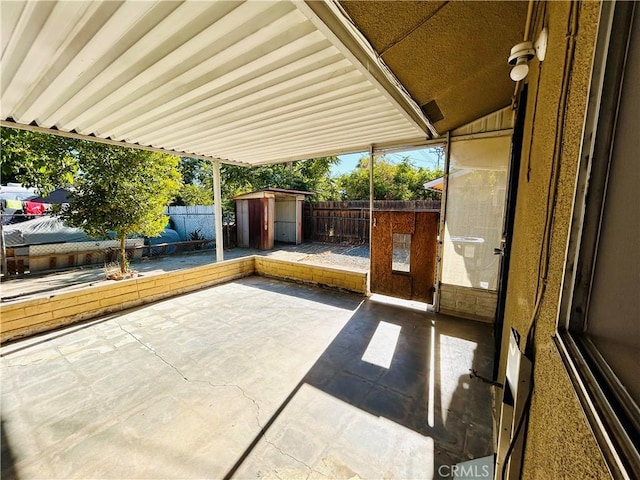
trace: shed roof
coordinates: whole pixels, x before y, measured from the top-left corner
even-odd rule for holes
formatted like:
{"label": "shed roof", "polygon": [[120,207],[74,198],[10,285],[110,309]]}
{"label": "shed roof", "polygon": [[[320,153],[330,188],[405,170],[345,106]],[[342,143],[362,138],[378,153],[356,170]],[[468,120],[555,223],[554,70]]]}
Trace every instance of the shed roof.
{"label": "shed roof", "polygon": [[287,195],[288,196],[310,196],[315,194],[315,192],[294,190],[288,189],[284,189],[272,187],[268,187],[266,188],[257,190],[238,195],[232,198],[235,200],[239,199],[258,198],[266,196],[269,194],[273,194],[275,197]]}

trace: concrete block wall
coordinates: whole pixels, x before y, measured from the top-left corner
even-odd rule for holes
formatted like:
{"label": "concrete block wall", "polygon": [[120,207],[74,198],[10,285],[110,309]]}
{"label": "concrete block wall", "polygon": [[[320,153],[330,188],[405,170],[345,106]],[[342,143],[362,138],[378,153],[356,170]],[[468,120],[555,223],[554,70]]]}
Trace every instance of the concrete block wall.
{"label": "concrete block wall", "polygon": [[[119,240],[108,240],[104,241],[74,242],[67,243],[32,245],[28,248],[28,267],[30,272],[51,270],[51,259],[54,258],[56,268],[64,268],[82,265],[99,264],[103,264],[105,260],[105,252],[107,249],[118,250],[120,246]],[[140,259],[143,253],[144,239],[141,238],[137,239],[127,239],[126,246],[129,255],[136,259]],[[79,253],[88,251],[92,252],[91,254]],[[66,256],[61,254],[69,254]]]}
{"label": "concrete block wall", "polygon": [[280,260],[274,260],[256,256],[252,256],[179,271],[146,276],[82,288],[73,291],[32,299],[21,300],[0,305],[0,343],[50,330],[81,321],[148,303],[255,274],[337,288],[362,294],[366,294],[367,274],[329,267],[315,266]]}
{"label": "concrete block wall", "polygon": [[497,292],[489,290],[458,286],[446,284],[440,284],[440,313],[458,316],[459,317],[491,323],[495,322],[495,315],[497,303]]}
{"label": "concrete block wall", "polygon": [[176,231],[180,236],[181,240],[186,241],[191,240],[190,234],[199,230],[199,236],[212,240],[215,239],[215,218],[213,205],[199,205],[195,206],[168,206],[166,212],[170,217],[173,222],[173,225]]}
{"label": "concrete block wall", "polygon": [[252,257],[204,266],[176,272],[170,272],[97,285],[59,294],[13,302],[0,305],[0,342],[27,336],[109,313],[119,311],[231,280],[253,274],[254,264]]}

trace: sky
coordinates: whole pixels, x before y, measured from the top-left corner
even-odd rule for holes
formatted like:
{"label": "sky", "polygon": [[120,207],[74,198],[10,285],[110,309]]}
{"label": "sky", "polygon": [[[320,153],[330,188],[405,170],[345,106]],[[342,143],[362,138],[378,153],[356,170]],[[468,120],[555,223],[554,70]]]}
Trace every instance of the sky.
{"label": "sky", "polygon": [[[402,158],[406,156],[410,158],[415,166],[432,169],[436,169],[437,165],[437,159],[436,155],[432,153],[431,148],[398,153],[388,154],[387,157],[393,161],[399,162]],[[340,163],[332,167],[331,172],[332,176],[338,176],[342,174],[351,172],[357,165],[360,158],[364,156],[368,156],[368,152],[362,152],[353,154],[339,155]],[[439,168],[443,168],[442,163]]]}

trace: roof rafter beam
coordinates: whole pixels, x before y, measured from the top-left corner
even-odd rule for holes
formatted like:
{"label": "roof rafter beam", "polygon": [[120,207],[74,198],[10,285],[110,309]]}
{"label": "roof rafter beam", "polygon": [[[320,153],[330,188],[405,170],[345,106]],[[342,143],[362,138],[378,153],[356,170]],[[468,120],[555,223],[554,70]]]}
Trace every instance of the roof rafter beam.
{"label": "roof rafter beam", "polygon": [[352,62],[365,77],[380,89],[381,93],[397,108],[405,114],[406,118],[419,128],[424,131],[428,138],[439,137],[438,132],[414,101],[390,71],[357,29],[352,25],[346,22],[338,7],[330,0],[322,2],[316,1],[295,0],[294,4],[341,52],[345,57],[349,58]]}
{"label": "roof rafter beam", "polygon": [[35,125],[28,125],[19,123],[9,120],[0,120],[0,127],[5,127],[18,129],[59,136],[67,138],[71,138],[90,141],[104,144],[125,147],[154,152],[185,157],[196,158],[211,161],[218,161],[222,163],[248,167],[252,164],[215,157],[195,154],[184,151],[171,150],[136,144],[128,143],[124,141],[120,141],[102,138],[91,135],[86,135],[73,132],[68,132],[52,128],[42,127]]}

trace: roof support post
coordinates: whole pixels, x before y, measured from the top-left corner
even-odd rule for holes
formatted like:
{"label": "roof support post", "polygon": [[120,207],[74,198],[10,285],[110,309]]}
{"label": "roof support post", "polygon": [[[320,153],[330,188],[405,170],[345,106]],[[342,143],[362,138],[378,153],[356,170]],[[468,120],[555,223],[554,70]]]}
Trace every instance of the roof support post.
{"label": "roof support post", "polygon": [[2,259],[1,266],[1,273],[6,276],[8,276],[8,270],[6,254],[6,247],[4,239],[4,232],[2,223],[0,220],[0,247]]}
{"label": "roof support post", "polygon": [[372,144],[369,150],[369,215],[370,219],[369,226],[369,246],[371,249],[372,241],[373,214],[374,206],[374,149]]}
{"label": "roof support post", "polygon": [[220,262],[224,260],[223,249],[223,220],[222,216],[221,193],[220,166],[220,162],[216,160],[213,163],[214,208],[215,215],[214,218],[215,226],[216,262]]}
{"label": "roof support post", "polygon": [[374,147],[372,143],[369,148],[369,246],[370,266],[369,270],[367,290],[370,291],[371,274],[372,268],[371,269],[372,251],[373,223],[374,199]]}
{"label": "roof support post", "polygon": [[434,306],[435,313],[440,311],[440,299],[443,267],[444,263],[443,260],[446,213],[450,163],[451,137],[450,130],[446,135],[444,172],[443,177],[443,184],[441,198],[441,207],[439,223],[439,230],[437,244],[436,277],[435,285]]}

